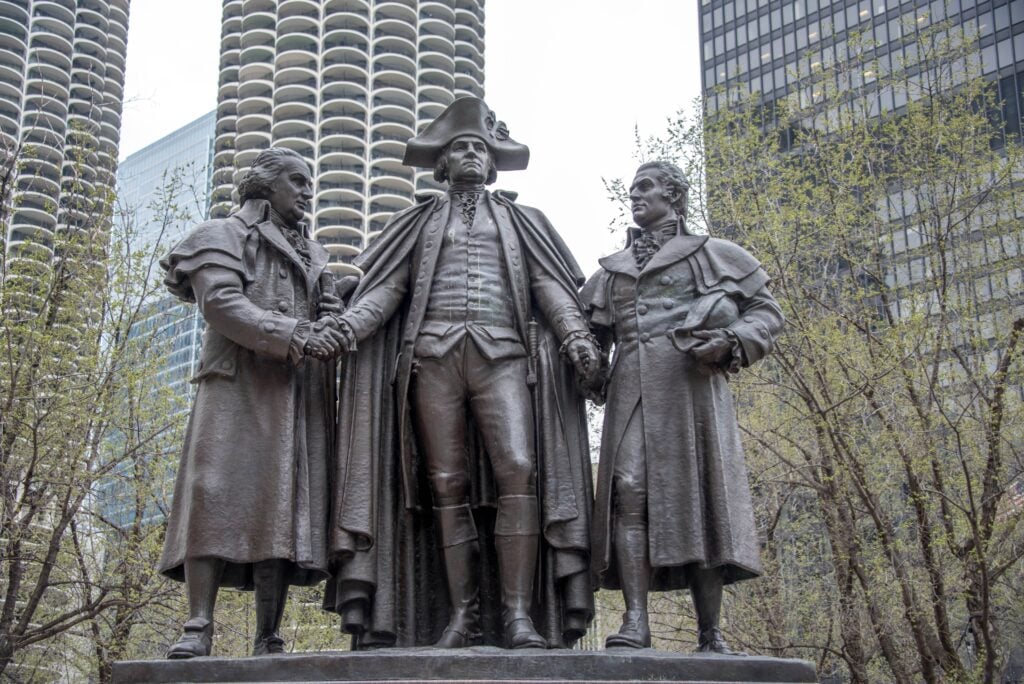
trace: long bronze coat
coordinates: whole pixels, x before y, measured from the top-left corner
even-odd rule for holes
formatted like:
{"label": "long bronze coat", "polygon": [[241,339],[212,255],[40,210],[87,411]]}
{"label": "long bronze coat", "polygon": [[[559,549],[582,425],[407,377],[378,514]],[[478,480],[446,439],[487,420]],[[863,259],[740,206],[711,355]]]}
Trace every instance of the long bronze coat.
{"label": "long bronze coat", "polygon": [[163,259],[168,290],[187,301],[196,301],[207,322],[199,370],[193,381],[199,383],[184,442],[160,569],[167,576],[182,580],[184,559],[209,555],[227,560],[222,585],[251,587],[251,563],[269,558],[293,561],[292,584],[309,584],[325,577],[330,434],[333,430],[333,375],[327,364],[298,355],[291,345],[295,328],[316,319],[320,276],[328,260],[324,248],[307,238],[311,261],[308,269],[280,231],[268,218],[268,202],[249,200],[234,216],[201,224]]}
{"label": "long bronze coat", "polygon": [[673,343],[670,333],[681,326],[700,298],[721,294],[736,302],[740,317],[727,327],[739,342],[737,364],[748,365],[767,355],[783,325],[782,312],[765,287],[769,279],[756,260],[740,247],[726,241],[679,233],[669,241],[639,270],[629,248],[600,260],[602,268],[585,286],[582,297],[594,328],[614,340],[615,350],[609,376],[594,515],[593,554],[596,585],[618,589],[611,532],[613,523],[612,474],[623,436],[635,412],[642,423],[646,457],[649,553],[655,573],[652,589],[685,588],[688,563],[723,568],[726,583],[761,574],[759,550],[743,453],[732,398],[724,372],[707,373]]}

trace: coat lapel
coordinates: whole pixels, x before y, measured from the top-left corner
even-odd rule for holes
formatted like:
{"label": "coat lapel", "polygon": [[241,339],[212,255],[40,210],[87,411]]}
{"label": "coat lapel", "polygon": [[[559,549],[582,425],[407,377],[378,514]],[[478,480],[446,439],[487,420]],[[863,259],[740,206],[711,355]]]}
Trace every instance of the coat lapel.
{"label": "coat lapel", "polygon": [[527,270],[523,262],[522,246],[509,211],[506,207],[496,205],[488,192],[485,204],[496,225],[506,269],[511,281],[513,306],[515,315],[521,334],[525,334],[530,313],[528,309],[529,295],[529,285],[526,281],[526,275]]}
{"label": "coat lapel", "polygon": [[641,271],[639,275],[644,275],[671,265],[689,256],[698,250],[709,238],[705,235],[696,235],[678,234],[662,246],[660,250],[656,252]]}
{"label": "coat lapel", "polygon": [[631,277],[635,279],[639,277],[640,272],[637,266],[631,249],[627,248],[618,252],[603,258],[599,259],[599,264],[606,270],[613,273],[619,273]]}
{"label": "coat lapel", "polygon": [[269,218],[269,202],[265,200],[248,200],[234,215],[250,226],[254,226],[264,239],[270,243],[296,265],[297,269],[303,274],[308,292],[312,292],[320,273],[326,264],[329,257],[325,250],[318,244],[310,249],[311,257],[311,267],[308,272],[302,260],[292,247],[281,231]]}
{"label": "coat lapel", "polygon": [[269,219],[261,222],[256,226],[262,237],[270,243],[293,262],[301,272],[305,273],[305,266],[301,259],[278,228]]}
{"label": "coat lapel", "polygon": [[311,260],[310,267],[305,274],[306,278],[307,292],[313,292],[317,281],[329,261],[329,254],[325,248],[318,242],[314,240],[306,240],[308,241]]}
{"label": "coat lapel", "polygon": [[[412,254],[412,270],[410,276],[410,288],[413,292],[409,315],[403,335],[404,344],[411,344],[418,334],[424,316],[438,257],[444,237],[444,231],[448,222],[452,204],[444,195],[432,210],[416,239],[416,245]],[[417,281],[429,284],[416,295],[415,288]]]}

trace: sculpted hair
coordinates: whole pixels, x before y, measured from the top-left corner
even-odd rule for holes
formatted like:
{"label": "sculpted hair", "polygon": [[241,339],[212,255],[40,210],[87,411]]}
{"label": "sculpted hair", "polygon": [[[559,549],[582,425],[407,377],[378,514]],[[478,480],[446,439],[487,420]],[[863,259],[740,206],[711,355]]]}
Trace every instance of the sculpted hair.
{"label": "sculpted hair", "polygon": [[[435,181],[442,183],[449,180],[448,173],[448,165],[446,156],[450,143],[439,152],[435,165],[433,174]],[[489,167],[485,183],[487,185],[493,184],[496,180],[497,176],[497,171],[492,152],[489,161]]]}
{"label": "sculpted hair", "polygon": [[259,153],[238,184],[239,202],[243,204],[250,199],[268,199],[271,192],[271,186],[280,174],[287,160],[294,159],[303,163],[309,169],[309,164],[303,157],[293,150],[285,148],[269,148]]}
{"label": "sculpted hair", "polygon": [[662,186],[674,192],[676,197],[671,204],[676,213],[684,219],[684,225],[687,215],[687,201],[689,186],[680,168],[674,164],[664,161],[654,161],[644,163],[637,169],[637,173],[650,169],[657,171],[657,177]]}

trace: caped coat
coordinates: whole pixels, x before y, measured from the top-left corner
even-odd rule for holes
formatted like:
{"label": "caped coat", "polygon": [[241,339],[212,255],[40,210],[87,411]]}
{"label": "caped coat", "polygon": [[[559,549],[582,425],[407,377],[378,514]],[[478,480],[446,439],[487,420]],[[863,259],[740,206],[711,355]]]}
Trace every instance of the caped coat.
{"label": "caped coat", "polygon": [[[447,605],[425,475],[409,416],[408,395],[414,364],[414,351],[451,207],[447,196],[424,200],[395,217],[355,263],[365,272],[345,314],[360,340],[358,350],[344,359],[339,407],[337,471],[330,543],[336,582],[330,583],[325,607],[343,613],[343,628],[361,634],[359,645],[421,645],[436,642],[446,622]],[[514,203],[510,195],[489,192],[483,207],[495,218],[517,327],[521,340],[526,342],[531,317],[537,320],[537,382],[533,394],[537,441],[538,491],[543,542],[536,595],[542,614],[533,617],[539,631],[553,643],[570,643],[579,637],[593,613],[593,597],[589,585],[589,535],[592,489],[584,405],[576,388],[571,367],[559,358],[559,341],[572,326],[586,330],[576,289],[584,279],[569,251],[540,211]],[[482,537],[487,537],[487,517],[493,527],[494,489],[488,475],[487,458],[476,458],[482,447],[477,443],[468,449],[475,464],[472,496]],[[502,626],[494,611],[488,612],[488,598],[496,602],[498,588],[483,577],[484,641],[500,644]],[[557,289],[563,315],[549,321],[537,303],[536,286]],[[484,568],[494,562],[484,544]],[[354,604],[366,608],[347,612]]]}
{"label": "caped coat", "polygon": [[672,341],[700,298],[729,297],[737,306],[740,317],[726,327],[734,338],[734,367],[750,365],[768,354],[784,323],[781,310],[766,288],[768,277],[751,255],[731,242],[681,232],[667,241],[642,269],[638,269],[631,248],[600,259],[602,269],[589,280],[581,295],[596,333],[614,342],[615,350],[609,371],[594,517],[593,546],[595,585],[618,589],[612,534],[614,511],[612,475],[630,419],[642,427],[646,473],[649,549],[654,589],[678,589],[687,586],[686,566],[722,567],[726,583],[761,574],[759,550],[745,463],[731,395],[723,368],[710,373]]}
{"label": "caped coat", "polygon": [[292,342],[296,328],[316,320],[321,277],[329,257],[320,244],[306,238],[311,260],[308,269],[268,215],[269,202],[251,199],[233,216],[200,224],[160,262],[166,270],[165,284],[175,296],[197,303],[207,323],[198,372],[192,381],[198,384],[185,438],[159,571],[181,581],[185,558],[212,556],[226,560],[222,585],[250,588],[252,562],[281,558],[292,562],[291,584],[310,584],[326,577],[326,533],[329,501],[328,482],[334,414],[334,366],[302,355]]}

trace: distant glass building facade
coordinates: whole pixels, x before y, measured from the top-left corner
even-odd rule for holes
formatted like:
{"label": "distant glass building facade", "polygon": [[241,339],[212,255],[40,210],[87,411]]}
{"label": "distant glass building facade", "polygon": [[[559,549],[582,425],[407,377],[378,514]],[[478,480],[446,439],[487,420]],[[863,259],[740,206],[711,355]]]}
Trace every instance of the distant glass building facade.
{"label": "distant glass building facade", "polygon": [[[215,112],[210,112],[129,156],[120,163],[117,174],[118,211],[115,220],[123,222],[130,231],[132,251],[156,252],[159,258],[197,224],[208,218],[215,118]],[[152,298],[145,304],[139,320],[130,329],[129,338],[144,339],[144,344],[157,344],[161,355],[153,389],[166,390],[171,402],[169,419],[183,419],[191,405],[194,389],[190,381],[197,369],[205,323],[197,307],[169,294],[161,284],[163,271],[156,269]],[[96,492],[96,504],[106,520],[116,525],[132,525],[135,516],[132,478],[119,470],[101,482]],[[158,522],[162,515],[159,507],[151,507],[146,514],[147,522]],[[127,471],[132,464],[126,462],[121,468]]]}
{"label": "distant glass building facade", "polygon": [[[121,162],[117,175],[117,196],[122,209],[130,209],[138,232],[134,240],[137,246],[155,243],[165,222],[153,205],[161,189],[173,189],[172,203],[194,215],[196,220],[204,219],[208,215],[210,182],[212,171],[212,144],[217,112],[211,111],[170,134],[134,153]],[[168,232],[163,237],[164,243],[183,236],[190,226],[175,222],[167,224]]]}
{"label": "distant glass building facade", "polygon": [[[216,112],[212,111],[126,158],[119,166],[117,180],[119,211],[133,229],[133,250],[157,248],[161,252],[166,251],[197,224],[208,217],[212,169],[213,146]],[[179,301],[159,286],[153,301],[148,304],[145,315],[130,333],[135,336],[158,329],[158,338],[168,343],[168,355],[158,377],[159,385],[170,386],[181,401],[178,411],[187,410],[191,394],[190,380],[198,363],[204,321],[196,306]]]}
{"label": "distant glass building facade", "polygon": [[[948,18],[978,36],[983,74],[998,81],[1008,132],[1019,133],[1024,106],[1024,0],[812,0],[701,0],[700,19],[702,82],[707,108],[711,113],[728,104],[728,99],[759,92],[766,103],[798,92],[802,106],[807,106],[814,93],[802,90],[799,81],[817,69],[847,58],[851,35],[858,32],[878,43],[874,53],[883,70],[914,59],[904,41],[907,27],[923,27]],[[897,99],[901,94],[882,93],[880,108],[893,111],[906,103]],[[724,85],[725,92],[715,92]]]}
{"label": "distant glass building facade", "polygon": [[[875,68],[883,72],[905,68],[913,75],[918,59],[913,34],[942,20],[962,26],[967,37],[976,37],[982,75],[996,84],[1006,135],[1020,138],[1024,113],[1024,0],[718,0],[701,0],[699,11],[703,89],[706,112],[710,115],[755,94],[766,107],[787,98],[804,113],[812,113],[822,93],[815,77],[829,67],[857,56],[858,34],[865,39],[864,67],[851,72],[850,87],[872,86]],[[926,272],[921,233],[903,224],[915,211],[913,202],[896,187],[878,209],[892,227],[892,263],[886,276],[889,287],[902,288],[921,281]],[[989,302],[1004,297],[1006,310],[1022,306],[1019,288],[1020,270],[1008,259],[1024,249],[1008,236],[995,236],[982,246],[984,263],[993,266],[980,287],[979,299]],[[906,105],[907,89],[881,88],[875,94],[870,115],[899,111]],[[825,126],[828,111],[805,115],[803,125]],[[779,127],[784,146],[791,144],[790,131]],[[999,137],[992,142],[997,147],[1005,141]]]}

